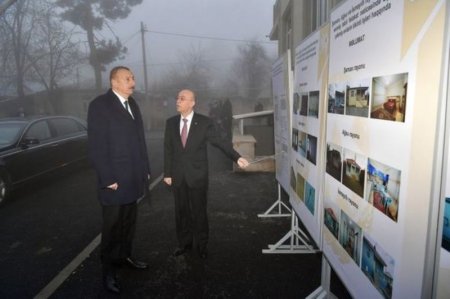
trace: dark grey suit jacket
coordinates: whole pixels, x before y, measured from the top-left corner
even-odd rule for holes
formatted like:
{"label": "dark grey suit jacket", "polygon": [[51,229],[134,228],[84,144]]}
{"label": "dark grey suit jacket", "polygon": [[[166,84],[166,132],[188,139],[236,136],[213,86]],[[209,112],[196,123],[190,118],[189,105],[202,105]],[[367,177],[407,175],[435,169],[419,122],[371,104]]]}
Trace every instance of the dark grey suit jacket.
{"label": "dark grey suit jacket", "polygon": [[172,186],[179,187],[184,178],[190,188],[200,188],[207,187],[208,181],[208,169],[207,146],[208,142],[219,148],[231,159],[236,162],[241,156],[233,148],[231,142],[222,140],[217,133],[214,125],[211,119],[198,113],[194,113],[187,140],[186,147],[182,147],[180,132],[180,115],[169,118],[166,122],[164,144],[164,177],[172,177]]}
{"label": "dark grey suit jacket", "polygon": [[[130,97],[128,102],[135,119],[127,112],[117,96],[110,88],[107,93],[99,96],[90,103],[88,113],[88,150],[89,158],[98,175],[98,193],[100,202],[105,205],[121,205],[131,203],[143,196],[148,184],[148,176],[150,170],[142,120],[140,111],[134,99]],[[116,182],[120,185],[116,191],[106,187]]]}

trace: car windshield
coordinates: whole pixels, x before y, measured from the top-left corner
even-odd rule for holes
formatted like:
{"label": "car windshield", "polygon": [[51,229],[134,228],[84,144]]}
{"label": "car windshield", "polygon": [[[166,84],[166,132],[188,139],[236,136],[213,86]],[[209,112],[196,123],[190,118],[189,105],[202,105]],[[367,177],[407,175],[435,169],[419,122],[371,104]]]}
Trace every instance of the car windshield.
{"label": "car windshield", "polygon": [[0,123],[0,148],[1,148],[5,147],[14,143],[14,142],[18,137],[21,131],[25,124],[21,123],[8,122],[6,123]]}

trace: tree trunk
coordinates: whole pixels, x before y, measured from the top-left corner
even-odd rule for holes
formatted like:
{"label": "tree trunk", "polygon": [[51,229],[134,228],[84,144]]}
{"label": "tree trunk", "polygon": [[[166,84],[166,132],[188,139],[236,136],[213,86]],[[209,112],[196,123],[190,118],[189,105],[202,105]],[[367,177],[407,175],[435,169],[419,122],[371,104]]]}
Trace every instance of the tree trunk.
{"label": "tree trunk", "polygon": [[17,79],[17,94],[18,98],[24,98],[25,95],[24,90],[23,78],[22,74],[19,74],[18,72]]}

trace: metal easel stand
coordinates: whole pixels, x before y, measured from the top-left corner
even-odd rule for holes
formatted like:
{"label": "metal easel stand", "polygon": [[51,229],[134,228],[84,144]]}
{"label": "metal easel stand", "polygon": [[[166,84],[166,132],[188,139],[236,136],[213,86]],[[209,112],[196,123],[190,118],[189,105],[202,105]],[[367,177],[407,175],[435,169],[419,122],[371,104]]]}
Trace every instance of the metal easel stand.
{"label": "metal easel stand", "polygon": [[321,280],[321,284],[319,288],[318,288],[312,293],[305,298],[306,299],[321,299],[325,298],[330,299],[337,299],[337,298],[330,290],[331,267],[326,258],[322,256],[322,265]]}
{"label": "metal easel stand", "polygon": [[311,244],[309,237],[299,228],[298,223],[298,219],[293,210],[291,212],[291,228],[289,232],[279,241],[277,243],[272,245],[268,245],[269,249],[263,249],[261,253],[273,253],[306,254],[310,254],[318,252]]}
{"label": "metal easel stand", "polygon": [[[271,217],[287,217],[291,216],[291,210],[281,199],[281,188],[279,182],[278,185],[278,197],[274,204],[265,212],[262,214],[258,214],[258,217],[262,218]],[[282,211],[283,208],[288,211],[284,213]],[[274,210],[277,209],[275,213]]]}

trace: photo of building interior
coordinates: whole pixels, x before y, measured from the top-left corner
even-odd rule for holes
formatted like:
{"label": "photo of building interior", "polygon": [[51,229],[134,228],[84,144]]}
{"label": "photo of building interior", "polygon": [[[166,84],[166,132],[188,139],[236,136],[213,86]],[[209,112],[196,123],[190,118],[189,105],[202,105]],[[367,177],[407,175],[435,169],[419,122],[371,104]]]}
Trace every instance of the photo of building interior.
{"label": "photo of building interior", "polygon": [[295,192],[296,188],[296,177],[295,172],[293,167],[291,165],[290,170],[290,185],[293,191],[294,190]]}
{"label": "photo of building interior", "polygon": [[292,128],[292,149],[293,149],[295,153],[296,152],[298,151],[298,130],[296,128]]}
{"label": "photo of building interior", "polygon": [[317,155],[317,137],[308,134],[306,142],[307,142],[307,151],[306,156],[309,161],[315,165],[316,165]]}
{"label": "photo of building interior", "polygon": [[308,112],[308,116],[318,118],[319,114],[319,91],[312,91],[310,92],[309,93]]}
{"label": "photo of building interior", "polygon": [[392,292],[394,268],[395,261],[389,255],[385,253],[383,249],[366,235],[364,235],[363,242],[361,265],[361,269],[378,291],[382,294],[384,298],[392,298]]}
{"label": "photo of building interior", "polygon": [[306,158],[306,154],[308,149],[307,144],[307,135],[305,132],[299,131],[298,136],[298,151],[300,154],[302,156]]}
{"label": "photo of building interior", "polygon": [[356,224],[345,212],[341,210],[341,216],[339,228],[339,242],[345,250],[351,257],[355,261],[358,266],[360,265],[362,235],[362,231],[361,227]]}
{"label": "photo of building interior", "polygon": [[387,120],[399,122],[405,122],[405,111],[407,100],[407,90],[408,76],[407,72],[402,74],[398,74],[373,78],[372,82],[371,105],[371,112],[370,114],[371,118]]}
{"label": "photo of building interior", "polygon": [[368,117],[369,107],[369,82],[358,82],[357,86],[347,85],[346,90],[346,103],[345,114],[355,116]]}
{"label": "photo of building interior", "polygon": [[343,174],[342,179],[342,183],[362,198],[364,196],[365,176],[365,171],[364,166],[367,162],[365,157],[347,149],[344,149]]}
{"label": "photo of building interior", "polygon": [[300,108],[300,115],[305,116],[307,116],[308,110],[308,93],[305,93],[301,95]]}
{"label": "photo of building interior", "polygon": [[299,114],[300,100],[299,94],[296,91],[293,96],[293,113],[294,115],[298,115]]}
{"label": "photo of building interior", "polygon": [[340,182],[341,182],[342,170],[342,160],[341,151],[342,151],[341,147],[330,143],[327,144],[326,163],[326,172]]}
{"label": "photo of building interior", "polygon": [[448,196],[445,200],[444,217],[443,226],[442,245],[443,248],[450,252],[450,199]]}
{"label": "photo of building interior", "polygon": [[313,186],[308,183],[310,182],[306,181],[305,182],[305,204],[309,211],[314,215],[315,211],[315,190]]}
{"label": "photo of building interior", "polygon": [[367,178],[366,189],[367,187],[366,199],[370,204],[393,220],[397,222],[399,201],[400,185],[401,172],[398,170],[369,158],[367,165]]}
{"label": "photo of building interior", "polygon": [[303,176],[301,174],[297,173],[297,174],[296,193],[298,197],[301,201],[304,201],[305,187],[305,180]]}

